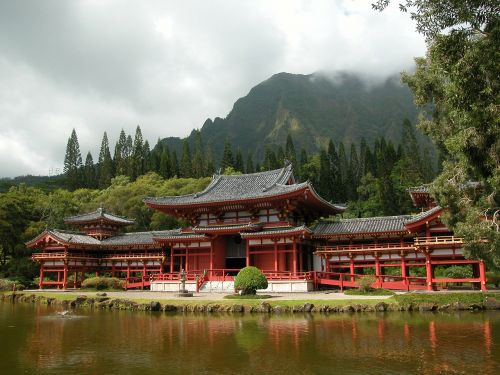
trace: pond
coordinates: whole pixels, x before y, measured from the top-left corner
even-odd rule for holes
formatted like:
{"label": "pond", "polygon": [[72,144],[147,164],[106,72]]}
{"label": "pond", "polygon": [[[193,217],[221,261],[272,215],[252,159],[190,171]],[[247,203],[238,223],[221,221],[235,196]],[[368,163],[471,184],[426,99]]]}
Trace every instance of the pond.
{"label": "pond", "polygon": [[500,374],[500,312],[422,313],[371,313],[320,315],[198,315],[86,310],[75,310],[65,316],[59,315],[61,308],[39,305],[0,303],[0,374],[272,374],[433,374],[437,373]]}

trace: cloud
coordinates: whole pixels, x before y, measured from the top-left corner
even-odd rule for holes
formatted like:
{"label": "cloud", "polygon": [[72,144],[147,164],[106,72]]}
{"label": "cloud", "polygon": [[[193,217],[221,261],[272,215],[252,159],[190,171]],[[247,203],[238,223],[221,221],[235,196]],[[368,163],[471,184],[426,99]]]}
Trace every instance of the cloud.
{"label": "cloud", "polygon": [[281,71],[297,73],[352,71],[367,77],[383,78],[412,66],[412,58],[425,52],[424,38],[415,33],[414,26],[407,16],[393,7],[380,14],[372,10],[368,1],[304,1],[294,0],[222,1],[185,1],[181,2],[97,0],[89,1],[0,1],[0,158],[0,177],[27,174],[47,174],[49,169],[62,168],[65,147],[72,128],[76,128],[83,157],[89,149],[96,160],[103,132],[107,130],[112,146],[121,129],[132,135],[139,123],[146,139],[155,144],[157,137],[185,136],[194,128],[200,127],[206,118],[227,115],[236,99],[245,95],[256,84]]}

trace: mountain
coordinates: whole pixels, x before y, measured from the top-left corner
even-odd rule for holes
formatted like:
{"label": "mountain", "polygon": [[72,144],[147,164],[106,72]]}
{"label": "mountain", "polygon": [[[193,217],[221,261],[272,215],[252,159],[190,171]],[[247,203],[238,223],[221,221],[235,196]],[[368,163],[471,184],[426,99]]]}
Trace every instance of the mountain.
{"label": "mountain", "polygon": [[[309,152],[318,151],[319,147],[326,146],[330,138],[336,143],[342,142],[346,144],[357,143],[364,137],[369,144],[381,136],[398,143],[401,136],[401,124],[406,117],[415,124],[418,112],[413,102],[412,95],[408,88],[400,84],[396,76],[379,83],[367,83],[356,75],[344,73],[331,77],[318,73],[307,75],[279,73],[254,87],[246,96],[237,100],[226,118],[207,119],[200,130],[204,144],[211,144],[214,154],[217,158],[221,156],[226,138],[234,147],[239,146],[244,156],[248,151],[252,151],[257,160],[261,158],[265,145],[284,145],[288,132],[292,135],[297,153],[302,146]],[[178,138],[167,138],[162,141],[179,152],[182,140]],[[194,130],[188,138],[193,145]]]}

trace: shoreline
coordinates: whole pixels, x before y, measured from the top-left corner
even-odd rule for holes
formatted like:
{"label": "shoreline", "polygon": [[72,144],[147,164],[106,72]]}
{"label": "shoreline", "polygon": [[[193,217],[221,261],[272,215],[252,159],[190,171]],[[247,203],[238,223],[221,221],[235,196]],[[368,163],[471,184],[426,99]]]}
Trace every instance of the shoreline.
{"label": "shoreline", "polygon": [[198,295],[190,298],[179,298],[172,294],[166,295],[162,294],[163,299],[150,292],[125,292],[105,291],[101,292],[57,291],[25,291],[23,292],[5,292],[0,294],[0,301],[8,303],[34,303],[44,305],[59,306],[65,309],[86,308],[105,310],[149,311],[172,313],[224,313],[249,314],[258,313],[275,314],[320,313],[324,314],[339,313],[400,311],[429,312],[500,310],[500,293],[483,293],[479,292],[457,293],[443,293],[401,294],[393,296],[348,296],[338,293],[318,293],[308,294],[308,298],[300,298],[301,294],[292,296],[275,294],[265,299],[243,299],[239,300],[223,299],[224,294],[218,295],[216,299]]}

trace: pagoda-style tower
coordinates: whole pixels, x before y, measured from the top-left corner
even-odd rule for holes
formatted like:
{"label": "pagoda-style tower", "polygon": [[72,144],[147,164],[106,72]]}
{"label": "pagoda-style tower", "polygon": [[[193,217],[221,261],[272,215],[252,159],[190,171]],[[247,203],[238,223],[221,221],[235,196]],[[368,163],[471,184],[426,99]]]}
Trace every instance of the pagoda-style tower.
{"label": "pagoda-style tower", "polygon": [[134,220],[121,217],[108,213],[102,208],[98,208],[96,211],[80,215],[65,218],[64,223],[78,227],[80,231],[90,236],[100,240],[116,235],[123,227],[134,224]]}

